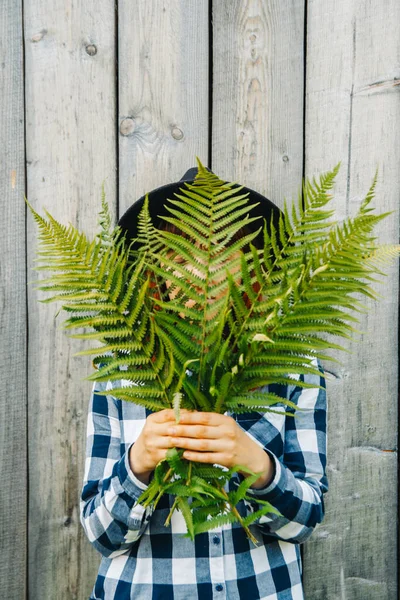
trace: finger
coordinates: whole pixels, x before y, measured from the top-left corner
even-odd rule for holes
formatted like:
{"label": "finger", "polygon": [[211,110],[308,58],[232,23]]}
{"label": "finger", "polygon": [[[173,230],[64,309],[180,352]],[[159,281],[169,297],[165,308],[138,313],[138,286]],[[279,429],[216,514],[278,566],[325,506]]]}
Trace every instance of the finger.
{"label": "finger", "polygon": [[149,415],[148,419],[155,423],[165,423],[171,421],[176,422],[175,419],[175,414],[173,409],[166,409],[159,411],[150,415]]}
{"label": "finger", "polygon": [[188,438],[178,438],[172,437],[171,440],[174,446],[178,448],[184,448],[184,449],[202,452],[218,452],[227,451],[227,441],[223,439],[208,439],[200,438],[202,439]]}
{"label": "finger", "polygon": [[162,425],[165,435],[170,435],[174,437],[185,438],[197,438],[214,439],[222,437],[221,427],[217,427],[202,425],[186,425],[166,423]]}
{"label": "finger", "polygon": [[217,413],[212,413],[196,411],[186,411],[181,413],[179,424],[204,425],[215,427],[220,425],[227,421],[225,420],[231,418]]}
{"label": "finger", "polygon": [[176,446],[176,445],[171,436],[165,436],[153,435],[151,438],[151,443],[148,444],[148,447],[152,449],[163,450],[167,450]]}
{"label": "finger", "polygon": [[205,452],[185,451],[183,454],[183,458],[195,462],[211,464],[215,464],[223,466],[230,468],[231,464],[227,464],[227,460],[226,456],[222,453]]}
{"label": "finger", "polygon": [[[152,422],[157,423],[165,423],[171,421],[176,422],[175,413],[173,409],[163,409],[163,410],[150,414],[147,418],[151,420]],[[187,409],[181,409],[181,416],[187,414],[185,413],[191,412]]]}

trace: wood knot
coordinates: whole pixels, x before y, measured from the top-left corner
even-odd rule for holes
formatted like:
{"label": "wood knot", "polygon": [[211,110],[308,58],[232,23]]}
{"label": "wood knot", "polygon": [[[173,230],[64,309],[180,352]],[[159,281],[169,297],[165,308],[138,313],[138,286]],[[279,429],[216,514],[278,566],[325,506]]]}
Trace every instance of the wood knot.
{"label": "wood knot", "polygon": [[129,117],[124,119],[123,119],[120,125],[120,131],[121,135],[128,136],[132,135],[134,132],[136,124],[134,119]]}
{"label": "wood knot", "polygon": [[31,41],[31,42],[36,43],[42,40],[47,31],[46,29],[42,29],[40,32],[32,36]]}

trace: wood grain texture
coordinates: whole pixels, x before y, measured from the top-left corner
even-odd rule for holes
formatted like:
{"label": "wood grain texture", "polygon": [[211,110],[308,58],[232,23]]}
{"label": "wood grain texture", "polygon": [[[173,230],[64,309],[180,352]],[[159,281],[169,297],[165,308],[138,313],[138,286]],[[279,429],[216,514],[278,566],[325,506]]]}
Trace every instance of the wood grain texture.
{"label": "wood grain texture", "polygon": [[25,261],[25,216],[24,193],[25,182],[24,157],[23,50],[21,43],[22,27],[21,2],[10,0],[2,3],[2,16],[0,20],[0,53],[2,65],[0,81],[0,103],[1,109],[0,132],[0,173],[1,203],[0,240],[1,249],[0,320],[1,343],[0,356],[0,480],[0,570],[1,596],[15,600],[25,600],[26,582],[27,476],[26,403],[26,323],[25,280],[26,276]]}
{"label": "wood grain texture", "polygon": [[[329,415],[328,468],[330,491],[327,496],[325,521],[305,548],[305,594],[308,600],[376,599],[393,600],[397,597],[397,485],[398,279],[397,264],[388,268],[388,277],[377,288],[384,298],[377,303],[367,302],[369,314],[361,319],[360,328],[365,333],[349,344],[350,356],[336,356],[344,362],[340,368],[325,364],[332,374],[328,382]],[[343,0],[333,3],[311,0],[308,5],[306,104],[306,176],[332,168],[341,159],[342,164],[334,191],[338,218],[354,214],[370,185],[377,166],[379,175],[374,204],[379,212],[393,210],[394,214],[380,224],[377,232],[381,242],[398,243],[398,202],[400,149],[397,140],[400,121],[398,86],[400,42],[397,25],[400,18],[400,5],[394,0],[382,6],[375,3]]]}
{"label": "wood grain texture", "polygon": [[284,198],[296,198],[301,182],[303,163],[303,61],[304,3],[254,0],[213,1],[213,93],[212,164],[217,173],[228,180],[235,180],[264,194],[282,207]]}
{"label": "wood grain texture", "polygon": [[[354,213],[368,189],[377,165],[380,171],[375,203],[379,211],[396,211],[378,227],[379,238],[386,242],[398,242],[399,174],[399,108],[400,4],[395,0],[381,4],[359,0],[309,0],[307,16],[304,1],[214,0],[210,16],[208,0],[74,1],[26,0],[23,4],[6,0],[0,25],[0,53],[3,65],[0,81],[1,119],[2,246],[1,329],[2,337],[0,415],[0,569],[1,595],[12,600],[81,600],[89,597],[101,558],[90,545],[79,522],[79,503],[84,467],[87,409],[91,384],[82,380],[91,370],[90,361],[72,356],[85,345],[69,338],[59,329],[64,315],[54,319],[57,307],[36,302],[44,296],[28,287],[28,330],[24,283],[37,278],[32,269],[38,232],[29,213],[25,238],[23,191],[37,211],[46,208],[57,218],[92,234],[96,231],[103,178],[112,212],[121,214],[146,191],[180,178],[186,169],[195,165],[195,155],[221,176],[256,189],[278,204],[297,198],[304,165],[308,177],[342,163],[334,193],[338,219]],[[368,303],[369,311],[359,325],[365,333],[348,345],[353,354],[336,356],[344,362],[340,368],[326,362],[328,386],[328,479],[325,520],[303,547],[305,597],[309,600],[394,600],[397,596],[397,496],[398,268],[394,264],[378,290],[384,297],[378,304]],[[209,25],[212,17],[213,57],[209,56]],[[26,191],[24,166],[24,121],[26,125]],[[212,122],[210,118],[210,81],[212,85]]]}
{"label": "wood grain texture", "polygon": [[121,214],[137,199],[154,188],[180,179],[187,169],[196,165],[196,154],[206,166],[208,162],[208,82],[208,0],[156,0],[132,3],[126,0],[119,1],[119,159],[119,197]]}
{"label": "wood grain texture", "polygon": [[[101,182],[106,178],[105,189],[112,211],[116,212],[115,91],[115,53],[114,2],[70,2],[42,0],[28,0],[24,5],[26,64],[26,103],[27,197],[36,210],[48,209],[55,217],[66,224],[70,222],[91,236],[97,228],[98,213],[101,207]],[[55,319],[57,304],[44,305],[37,302],[44,294],[29,288],[29,419],[28,424],[29,460],[29,598],[33,600],[53,599],[78,600],[89,597],[98,568],[98,555],[89,545],[79,521],[79,500],[83,478],[86,432],[86,416],[91,384],[82,380],[91,370],[90,361],[73,356],[84,344],[69,340],[60,327],[65,315]],[[31,270],[35,251],[37,231],[29,215],[27,236],[29,279],[36,279]]]}

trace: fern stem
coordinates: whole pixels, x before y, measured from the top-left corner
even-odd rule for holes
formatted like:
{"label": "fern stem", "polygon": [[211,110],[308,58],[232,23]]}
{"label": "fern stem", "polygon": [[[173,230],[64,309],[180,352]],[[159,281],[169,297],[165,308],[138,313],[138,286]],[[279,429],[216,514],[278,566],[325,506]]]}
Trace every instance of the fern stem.
{"label": "fern stem", "polygon": [[240,514],[234,505],[232,505],[229,499],[228,495],[223,487],[217,486],[220,491],[225,497],[227,501],[227,503],[231,511],[245,531],[248,537],[256,546],[258,545],[258,541],[254,536],[250,530],[248,526],[244,525],[243,520]]}
{"label": "fern stem", "polygon": [[162,480],[162,484],[160,485],[160,490],[157,496],[154,501],[153,508],[154,509],[155,509],[159,501],[163,495],[164,494],[164,490],[162,486],[162,485],[168,481],[173,472],[173,468],[169,468]]}
{"label": "fern stem", "polygon": [[189,460],[188,473],[187,482],[187,486],[189,487],[191,483],[192,469],[192,464],[194,464],[190,461]]}
{"label": "fern stem", "polygon": [[201,346],[199,364],[199,372],[197,386],[199,391],[200,390],[202,378],[202,373],[205,355],[205,345],[206,329],[208,304],[207,300],[208,296],[209,287],[211,251],[211,238],[213,231],[212,224],[213,226],[214,202],[214,192],[212,189],[212,201],[210,219],[210,233],[208,237],[207,254],[206,278],[205,285],[205,299],[202,322],[202,331]]}
{"label": "fern stem", "polygon": [[178,497],[176,497],[171,508],[166,520],[164,524],[165,526],[169,526],[171,518],[173,513],[176,508],[176,506],[178,503]]}
{"label": "fern stem", "polygon": [[173,471],[172,467],[170,467],[164,477],[162,481],[164,482],[162,483],[164,483],[169,480],[170,477]]}
{"label": "fern stem", "polygon": [[163,495],[164,493],[163,489],[161,489],[158,494],[154,501],[153,505],[153,509],[154,511],[159,501]]}

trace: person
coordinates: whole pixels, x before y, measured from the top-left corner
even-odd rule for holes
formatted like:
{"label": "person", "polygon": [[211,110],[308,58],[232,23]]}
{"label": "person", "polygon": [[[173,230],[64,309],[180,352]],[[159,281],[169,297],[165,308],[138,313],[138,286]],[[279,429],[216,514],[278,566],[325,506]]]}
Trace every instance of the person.
{"label": "person", "polygon": [[[85,473],[80,502],[80,520],[89,541],[102,556],[90,600],[197,600],[219,599],[238,600],[300,600],[304,598],[300,548],[324,517],[324,495],[328,490],[326,471],[326,428],[327,406],[324,372],[319,362],[315,361],[320,375],[307,375],[297,378],[321,387],[305,388],[297,384],[270,386],[263,391],[274,391],[304,410],[296,412],[296,419],[283,413],[293,411],[281,403],[274,407],[277,412],[253,412],[237,415],[182,411],[179,425],[175,421],[174,411],[167,409],[154,413],[140,406],[114,398],[111,390],[121,382],[94,383],[88,411]],[[184,535],[187,526],[180,511],[174,510],[169,526],[164,525],[174,499],[165,494],[154,510],[142,506],[137,500],[147,487],[154,468],[171,447],[183,448],[185,459],[228,467],[239,464],[261,475],[249,490],[252,500],[240,502],[238,509],[242,517],[261,508],[258,500],[268,500],[281,514],[263,515],[249,528],[259,544],[255,546],[238,523],[229,524],[195,536],[194,541]],[[189,169],[180,181],[158,189],[149,194],[150,212],[159,215],[164,201],[185,181],[193,182],[197,169]],[[119,224],[134,237],[137,215],[144,201],[142,197],[121,218]],[[259,211],[266,216],[279,211],[270,201],[246,187],[251,200],[261,198]],[[246,475],[237,472],[228,485],[235,486]]]}

